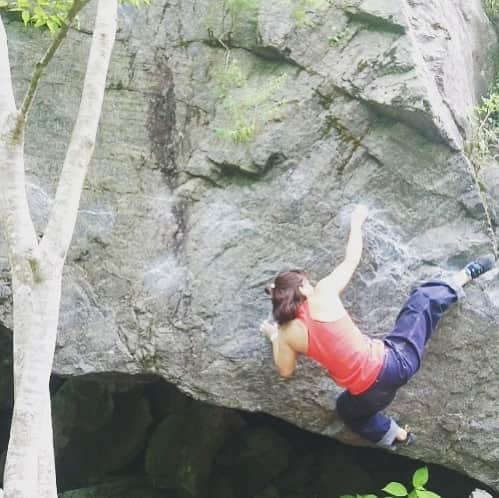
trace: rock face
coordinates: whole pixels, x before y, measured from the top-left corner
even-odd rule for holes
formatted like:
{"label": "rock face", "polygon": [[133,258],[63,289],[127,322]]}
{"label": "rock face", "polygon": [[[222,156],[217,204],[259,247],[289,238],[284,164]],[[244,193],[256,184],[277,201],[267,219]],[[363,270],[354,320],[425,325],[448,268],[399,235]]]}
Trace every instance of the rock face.
{"label": "rock face", "polygon": [[[124,381],[100,382],[94,379],[83,377],[68,380],[57,392],[53,398],[52,407],[56,461],[58,472],[58,485],[64,489],[72,489],[83,485],[89,480],[97,481],[104,476],[117,471],[134,461],[144,448],[146,436],[153,421],[147,401],[144,397],[140,384],[132,389]],[[96,446],[100,451],[95,452]]]}
{"label": "rock face", "polygon": [[147,484],[137,479],[127,479],[117,480],[114,482],[96,485],[92,487],[73,490],[60,494],[60,498],[175,498],[172,494],[149,488]]}
{"label": "rock face", "polygon": [[474,491],[470,497],[471,498],[490,498],[491,496],[490,494],[482,490],[478,490],[478,489]]}
{"label": "rock face", "polygon": [[[457,269],[474,254],[495,248],[495,212],[481,194],[463,148],[470,131],[469,114],[492,78],[495,35],[477,0],[351,0],[327,2],[260,1],[260,7],[225,11],[223,0],[159,0],[139,12],[123,7],[100,133],[66,270],[55,372],[66,375],[113,371],[136,374],[157,373],[196,398],[227,406],[270,413],[305,428],[357,443],[335,418],[333,398],[339,391],[322,370],[303,358],[292,381],[279,380],[271,364],[271,349],[256,330],[270,309],[262,288],[278,271],[291,266],[305,267],[318,279],[343,257],[350,206],[362,200],[373,214],[366,226],[364,259],[345,295],[345,301],[362,330],[379,337],[389,329],[412,283],[440,268]],[[498,419],[499,285],[493,276],[469,288],[467,299],[450,313],[430,345],[422,372],[398,394],[390,412],[417,428],[418,442],[409,455],[458,469],[499,489]],[[88,42],[88,21],[83,15],[81,31],[75,31],[55,61],[33,109],[26,141],[29,196],[38,231],[43,231],[78,100]],[[18,100],[26,87],[32,64],[48,41],[47,36],[25,30],[12,19],[7,26]],[[4,243],[0,239],[1,323],[9,328],[11,308]]]}
{"label": "rock face", "polygon": [[239,426],[238,421],[235,415],[216,407],[199,407],[194,406],[182,413],[172,414],[164,419],[152,435],[146,452],[145,463],[145,468],[148,479],[155,488],[176,489],[181,496],[197,497],[203,496],[209,480],[214,459],[230,432],[231,428]]}

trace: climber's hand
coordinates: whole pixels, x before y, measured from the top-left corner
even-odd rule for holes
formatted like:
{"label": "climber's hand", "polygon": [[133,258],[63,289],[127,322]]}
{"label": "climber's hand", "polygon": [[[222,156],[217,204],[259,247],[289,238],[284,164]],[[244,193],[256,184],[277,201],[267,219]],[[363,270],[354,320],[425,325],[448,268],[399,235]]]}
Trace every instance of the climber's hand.
{"label": "climber's hand", "polygon": [[366,205],[358,204],[354,209],[351,215],[351,224],[360,225],[362,225],[368,216],[369,215],[369,211]]}
{"label": "climber's hand", "polygon": [[262,332],[266,337],[270,339],[273,336],[278,333],[278,327],[274,324],[270,323],[269,321],[265,320],[260,325],[260,332]]}

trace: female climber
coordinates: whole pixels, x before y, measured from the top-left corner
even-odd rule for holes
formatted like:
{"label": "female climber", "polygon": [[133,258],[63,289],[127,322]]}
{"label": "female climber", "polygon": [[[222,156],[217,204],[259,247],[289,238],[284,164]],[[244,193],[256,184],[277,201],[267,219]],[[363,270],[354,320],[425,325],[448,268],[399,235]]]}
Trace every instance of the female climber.
{"label": "female climber", "polygon": [[362,226],[368,214],[367,208],[359,204],[351,215],[349,237],[343,262],[315,286],[311,284],[307,273],[301,270],[281,272],[265,290],[272,298],[273,316],[278,325],[265,321],[259,328],[272,342],[274,361],[282,377],[289,377],[294,372],[298,353],[306,354],[324,366],[337,384],[345,389],[336,401],[337,413],[348,428],[371,442],[393,450],[413,442],[415,438],[408,426],[401,427],[391,418],[380,412],[390,404],[399,388],[408,382],[420,367],[424,347],[444,312],[464,294],[462,287],[495,266],[494,255],[481,256],[447,279],[427,281],[414,289],[400,311],[393,328],[383,339],[372,338],[360,332],[343,306],[340,295],[350,280],[361,259],[362,247]]}

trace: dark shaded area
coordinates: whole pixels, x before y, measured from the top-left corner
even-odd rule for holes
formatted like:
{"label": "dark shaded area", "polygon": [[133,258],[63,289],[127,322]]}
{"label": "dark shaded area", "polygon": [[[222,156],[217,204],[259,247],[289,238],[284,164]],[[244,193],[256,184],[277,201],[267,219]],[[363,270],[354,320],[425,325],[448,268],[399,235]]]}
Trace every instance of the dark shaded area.
{"label": "dark shaded area", "polygon": [[[114,413],[105,417],[107,421],[92,433],[81,429],[58,455],[58,473],[61,491],[82,487],[97,482],[104,482],[111,478],[136,476],[153,489],[161,489],[178,497],[219,498],[332,498],[349,493],[378,493],[384,485],[393,480],[410,485],[412,474],[425,463],[376,449],[347,446],[334,440],[304,431],[269,415],[246,413],[201,403],[183,395],[173,386],[159,379],[107,375],[69,380],[88,392],[88,385],[97,383],[113,397]],[[484,485],[440,466],[430,465],[430,480],[427,487],[445,498],[467,498],[475,488],[486,489]],[[139,432],[144,434],[142,443],[137,445],[135,451],[122,453],[123,440]],[[78,409],[87,421],[96,408]],[[140,421],[134,414],[144,413],[144,401],[150,407]],[[118,462],[123,458],[125,463],[119,468]]]}
{"label": "dark shaded area", "polygon": [[[183,394],[174,386],[154,376],[133,376],[110,373],[65,379],[57,376],[52,377],[51,386],[58,481],[58,485],[65,498],[79,497],[164,498],[333,498],[346,494],[378,493],[390,481],[398,481],[410,486],[412,474],[425,463],[373,448],[347,446],[329,438],[310,433],[268,415],[242,412],[199,402]],[[2,373],[0,415],[0,454],[4,457],[7,446],[12,404],[11,333],[0,325],[0,344]],[[446,498],[467,498],[475,488],[488,489],[483,484],[440,466],[428,465],[430,473],[428,489]],[[64,493],[69,490],[87,488],[83,491]]]}

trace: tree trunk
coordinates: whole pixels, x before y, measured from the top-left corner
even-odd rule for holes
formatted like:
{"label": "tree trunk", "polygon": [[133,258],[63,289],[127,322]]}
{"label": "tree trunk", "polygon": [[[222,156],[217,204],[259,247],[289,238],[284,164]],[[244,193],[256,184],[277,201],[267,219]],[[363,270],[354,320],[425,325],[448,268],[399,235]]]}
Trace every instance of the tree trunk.
{"label": "tree trunk", "polygon": [[[55,473],[53,469],[53,445],[50,415],[50,406],[49,383],[55,345],[60,298],[60,275],[30,286],[14,282],[14,328],[16,332],[14,339],[15,396],[13,417],[4,477],[4,489],[7,498],[56,497]],[[21,337],[15,336],[22,329]],[[17,339],[21,339],[21,344],[17,344]]]}
{"label": "tree trunk", "polygon": [[38,242],[28,207],[24,170],[24,131],[26,112],[17,111],[13,96],[5,31],[0,17],[0,218],[8,245],[12,279],[14,310],[14,408],[4,476],[4,498],[57,498],[51,418],[49,383],[55,349],[61,290],[62,270],[74,228],[84,180],[93,150],[104,97],[105,83],[116,32],[117,0],[99,0],[95,25],[79,111],[63,167],[52,211],[42,240]]}

